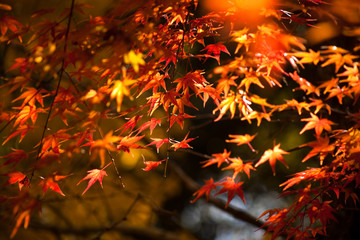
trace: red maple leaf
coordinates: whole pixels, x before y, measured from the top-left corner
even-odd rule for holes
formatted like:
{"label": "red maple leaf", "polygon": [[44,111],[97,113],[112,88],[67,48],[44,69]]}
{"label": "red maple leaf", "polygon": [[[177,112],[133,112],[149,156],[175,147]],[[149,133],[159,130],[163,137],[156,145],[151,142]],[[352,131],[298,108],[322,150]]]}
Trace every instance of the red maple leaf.
{"label": "red maple leaf", "polygon": [[165,161],[165,159],[160,161],[146,161],[143,163],[147,166],[146,167],[142,169],[145,171],[155,170],[155,168],[159,166],[163,161]]}
{"label": "red maple leaf", "polygon": [[88,185],[87,187],[82,194],[82,195],[97,181],[99,181],[100,184],[103,189],[102,181],[104,176],[107,176],[107,174],[105,170],[104,169],[109,166],[112,162],[111,162],[106,165],[106,166],[101,169],[93,169],[88,171],[88,175],[85,177],[80,181],[76,184],[78,185],[83,181],[89,179]]}
{"label": "red maple leaf", "polygon": [[205,184],[204,186],[203,186],[192,195],[197,197],[189,202],[193,203],[195,202],[201,197],[205,194],[208,200],[210,194],[212,190],[216,190],[216,184],[215,186],[214,181],[211,177],[209,180],[204,180]]}
{"label": "red maple leaf", "polygon": [[181,142],[177,142],[172,145],[173,146],[170,146],[174,148],[174,152],[175,151],[180,148],[192,148],[189,144],[188,146],[188,142],[189,142],[195,139],[196,138],[192,138],[186,139],[188,136],[189,134],[189,132]]}
{"label": "red maple leaf", "polygon": [[21,191],[22,187],[25,186],[29,186],[29,181],[28,177],[24,174],[20,172],[16,171],[18,172],[12,172],[6,175],[10,178],[7,182],[7,184],[13,184],[17,182],[18,182],[19,186],[19,190]]}
{"label": "red maple leaf", "polygon": [[283,163],[287,168],[288,166],[284,160],[283,156],[281,156],[285,154],[289,154],[289,153],[281,149],[280,148],[280,144],[277,145],[273,147],[275,148],[266,150],[260,159],[256,164],[255,167],[256,167],[268,161],[271,166],[274,176],[275,174],[275,168],[276,160],[278,160]]}
{"label": "red maple leaf", "polygon": [[164,143],[168,143],[169,142],[168,138],[163,139],[159,138],[150,138],[154,141],[149,144],[145,146],[156,145],[157,151],[158,153],[160,148]]}
{"label": "red maple leaf", "polygon": [[215,194],[215,196],[227,192],[227,202],[225,206],[226,209],[228,205],[234,197],[236,193],[242,200],[245,204],[244,194],[241,186],[243,183],[244,182],[240,182],[236,183],[233,178],[229,177],[226,177],[226,180],[220,183],[215,184],[223,186],[218,193]]}
{"label": "red maple leaf", "polygon": [[13,167],[17,165],[21,160],[26,159],[28,158],[28,154],[23,150],[19,149],[13,149],[12,147],[12,150],[13,152],[4,156],[0,156],[0,158],[7,158],[7,160],[0,166],[4,166],[9,164],[13,164]]}
{"label": "red maple leaf", "polygon": [[43,186],[42,187],[43,193],[44,195],[48,189],[50,189],[64,196],[66,195],[61,191],[61,190],[57,182],[58,181],[67,177],[71,175],[64,175],[66,176],[60,175],[55,175],[57,174],[50,176],[40,181],[39,185]]}
{"label": "red maple leaf", "polygon": [[209,57],[213,58],[217,60],[218,64],[220,64],[220,53],[223,52],[229,54],[227,55],[231,55],[227,49],[223,44],[222,42],[217,42],[219,43],[211,44],[207,45],[202,51],[207,51],[205,57],[206,55],[206,60]]}
{"label": "red maple leaf", "polygon": [[138,132],[141,132],[145,130],[146,128],[150,128],[150,136],[157,125],[161,126],[161,119],[151,118],[150,121],[145,122],[145,123],[138,128]]}

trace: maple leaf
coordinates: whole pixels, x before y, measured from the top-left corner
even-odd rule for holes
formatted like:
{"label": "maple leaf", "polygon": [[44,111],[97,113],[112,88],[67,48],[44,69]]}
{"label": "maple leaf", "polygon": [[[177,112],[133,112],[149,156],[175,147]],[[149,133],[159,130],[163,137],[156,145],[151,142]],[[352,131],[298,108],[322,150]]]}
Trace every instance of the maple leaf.
{"label": "maple leaf", "polygon": [[238,105],[238,109],[239,109],[241,114],[245,116],[249,114],[249,113],[253,111],[251,107],[250,106],[252,102],[251,102],[244,91],[239,90],[239,94],[230,93],[219,105],[216,109],[213,110],[213,114],[219,110],[220,111],[219,116],[213,121],[219,121],[228,110],[230,110],[231,116],[231,118],[233,118],[235,114],[236,109],[236,105]]}
{"label": "maple leaf", "polygon": [[315,65],[319,64],[318,63],[321,59],[320,52],[318,51],[316,52],[311,49],[310,48],[309,52],[300,52],[292,53],[293,56],[301,58],[300,63],[313,63]]}
{"label": "maple leaf", "polygon": [[147,166],[141,170],[148,171],[155,170],[157,166],[158,167],[163,161],[167,160],[165,158],[164,160],[158,161],[144,161],[144,164]]}
{"label": "maple leaf", "polygon": [[214,180],[211,178],[208,180],[204,180],[205,184],[205,185],[200,188],[192,195],[197,197],[189,202],[193,203],[195,202],[201,197],[205,194],[206,197],[208,201],[208,199],[212,190],[216,190],[216,184],[214,184]]}
{"label": "maple leaf", "polygon": [[280,144],[277,145],[273,147],[275,148],[266,150],[260,159],[256,164],[255,167],[256,167],[268,161],[272,169],[273,173],[274,176],[275,174],[275,168],[276,160],[278,160],[282,163],[287,167],[289,167],[288,166],[284,160],[283,156],[281,156],[285,154],[289,154],[289,153],[281,149],[280,148]]}
{"label": "maple leaf", "polygon": [[255,84],[261,88],[264,88],[264,84],[263,86],[259,79],[259,75],[258,77],[255,72],[254,74],[251,69],[250,72],[251,73],[246,73],[246,77],[241,80],[240,87],[245,86],[245,89],[247,93],[251,84]]}
{"label": "maple leaf", "polygon": [[204,95],[199,97],[202,98],[203,102],[203,103],[204,108],[210,96],[214,101],[217,106],[219,103],[220,95],[218,91],[210,85],[207,85],[203,88],[199,89],[198,93],[202,93]]}
{"label": "maple leaf", "polygon": [[222,169],[223,170],[227,170],[231,169],[234,170],[234,173],[232,177],[233,178],[235,179],[238,174],[242,172],[245,172],[249,179],[250,177],[250,170],[255,170],[255,169],[250,162],[244,164],[241,158],[239,157],[235,158],[229,158],[229,159],[231,162],[232,163],[228,166]]}
{"label": "maple leaf", "polygon": [[333,125],[335,124],[331,121],[327,119],[320,119],[314,114],[310,113],[311,117],[312,118],[305,118],[300,120],[302,121],[306,121],[308,122],[300,132],[300,134],[301,134],[306,131],[314,128],[317,136],[321,136],[320,135],[324,129],[327,131],[331,131],[331,125]]}
{"label": "maple leaf", "polygon": [[142,114],[141,116],[137,115],[133,117],[128,120],[123,126],[116,130],[114,131],[116,132],[123,128],[123,130],[120,134],[121,136],[124,132],[125,131],[130,128],[130,131],[132,131],[136,125],[136,123],[142,118]]}
{"label": "maple leaf", "polygon": [[309,109],[310,105],[308,103],[304,102],[300,102],[300,103],[296,100],[294,99],[290,99],[292,100],[286,100],[286,104],[285,104],[284,108],[289,107],[294,108],[294,106],[297,110],[299,115],[303,114],[302,113],[303,108],[304,109],[308,111],[311,109]]}
{"label": "maple leaf", "polygon": [[187,139],[187,138],[189,134],[188,132],[187,134],[183,140],[179,142],[177,142],[171,145],[171,147],[173,147],[175,152],[177,150],[180,148],[192,148],[189,144],[188,146],[188,142],[189,142],[195,139],[196,138],[191,138]]}
{"label": "maple leaf", "polygon": [[16,171],[17,172],[12,172],[8,174],[5,174],[10,178],[7,182],[7,184],[13,184],[17,182],[18,182],[19,186],[19,188],[20,192],[23,187],[24,186],[28,187],[30,183],[28,177],[24,174],[20,172]]}
{"label": "maple leaf", "polygon": [[329,105],[324,103],[321,99],[317,99],[309,98],[312,102],[308,105],[310,106],[313,107],[311,106],[316,106],[316,108],[314,112],[316,115],[324,106],[327,111],[328,111],[329,115],[331,114],[331,109]]}
{"label": "maple leaf", "polygon": [[245,144],[247,144],[251,150],[251,151],[255,152],[255,150],[250,143],[256,136],[258,134],[256,134],[252,136],[248,134],[242,135],[231,135],[230,133],[229,137],[234,139],[227,140],[225,141],[231,143],[235,143],[239,146]]}
{"label": "maple leaf", "polygon": [[308,146],[314,148],[303,158],[302,162],[304,162],[314,156],[319,155],[320,159],[320,165],[322,165],[323,161],[327,155],[333,152],[335,148],[335,146],[331,144],[329,146],[329,139],[326,135],[325,137],[326,138],[318,137],[316,141],[310,142],[302,145],[299,147],[303,147]]}
{"label": "maple leaf", "polygon": [[117,112],[120,112],[124,96],[128,96],[132,101],[132,96],[130,95],[130,91],[128,87],[128,86],[133,85],[136,81],[137,80],[129,79],[125,76],[124,77],[122,80],[115,80],[113,83],[113,85],[110,90],[111,91],[110,96],[111,100],[112,99],[116,98],[117,106]]}
{"label": "maple leaf", "polygon": [[142,132],[143,131],[147,128],[150,128],[150,136],[157,125],[161,126],[161,119],[151,118],[150,120],[146,122],[138,128],[138,132]]}
{"label": "maple leaf", "polygon": [[215,158],[211,158],[207,160],[202,162],[204,165],[201,167],[207,167],[213,164],[217,164],[217,167],[220,167],[223,162],[227,162],[228,164],[228,160],[230,156],[231,152],[227,152],[227,151],[225,148],[223,153],[212,154],[212,156]]}
{"label": "maple leaf", "polygon": [[58,193],[63,196],[65,196],[65,195],[61,190],[57,182],[58,181],[67,177],[71,175],[57,175],[55,172],[55,174],[46,178],[43,178],[39,183],[40,186],[42,186],[43,194],[45,194],[48,189],[50,189]]}
{"label": "maple leaf", "polygon": [[218,80],[217,81],[216,91],[219,92],[223,92],[225,97],[227,97],[231,86],[237,86],[236,82],[233,80],[235,80],[239,77],[236,76],[234,76],[230,78],[222,78]]}
{"label": "maple leaf", "polygon": [[98,154],[100,156],[101,164],[101,166],[103,166],[105,162],[105,156],[106,150],[112,151],[116,151],[116,146],[115,148],[114,143],[120,141],[122,138],[118,136],[113,136],[112,134],[112,130],[105,135],[103,139],[95,140],[97,141],[92,141],[86,144],[87,145],[91,145],[90,149],[91,155],[91,159],[94,160]]}
{"label": "maple leaf", "polygon": [[[1,35],[4,36],[9,28],[13,33],[18,33],[18,32],[23,26],[13,17],[9,16],[6,14],[5,14],[0,17],[0,25]],[[19,36],[20,37],[20,41],[21,41],[21,37]]]}
{"label": "maple leaf", "polygon": [[353,65],[353,61],[352,60],[357,58],[358,57],[350,54],[347,54],[343,55],[339,53],[335,53],[333,54],[328,55],[324,58],[328,58],[329,59],[320,66],[324,67],[327,66],[331,64],[335,64],[335,72],[338,72],[341,66],[343,66],[345,63],[349,65]]}
{"label": "maple leaf", "polygon": [[205,47],[202,51],[207,51],[205,57],[206,55],[206,59],[209,57],[216,59],[219,65],[220,65],[220,53],[223,52],[229,54],[227,55],[231,55],[227,49],[223,44],[223,42],[218,42],[214,44],[210,44]]}
{"label": "maple leaf", "polygon": [[226,209],[228,205],[234,197],[236,193],[242,200],[245,204],[245,200],[243,191],[241,185],[242,187],[243,182],[240,182],[236,183],[233,178],[229,177],[226,177],[226,180],[220,183],[216,183],[216,185],[221,186],[222,186],[218,193],[215,194],[215,196],[223,193],[227,193],[227,202],[225,206]]}
{"label": "maple leaf", "polygon": [[99,181],[100,184],[103,189],[102,181],[104,176],[107,176],[107,174],[105,170],[112,162],[111,162],[106,165],[106,166],[101,169],[95,169],[89,170],[87,176],[85,177],[76,184],[78,185],[83,181],[89,179],[90,179],[88,183],[87,187],[82,194],[82,195],[97,181]]}
{"label": "maple leaf", "polygon": [[33,107],[27,105],[22,108],[20,107],[21,108],[13,107],[16,109],[21,109],[19,113],[17,114],[16,119],[14,123],[14,126],[21,125],[25,124],[28,119],[32,119],[31,120],[34,125],[36,121],[38,116],[38,113],[42,113],[46,112],[46,110],[42,108],[37,108],[33,106]]}
{"label": "maple leaf", "polygon": [[137,142],[141,140],[145,135],[141,135],[143,136],[136,136],[132,137],[130,136],[126,136],[122,138],[121,139],[119,143],[116,148],[119,150],[122,150],[128,153],[130,153],[130,148],[138,149],[139,148],[144,148],[135,142]]}
{"label": "maple leaf", "polygon": [[133,66],[135,72],[138,72],[139,70],[139,65],[145,65],[145,62],[143,58],[143,54],[141,53],[135,53],[134,49],[133,51],[132,49],[131,51],[124,55],[124,62]]}
{"label": "maple leaf", "polygon": [[149,144],[145,146],[156,145],[157,151],[159,154],[159,150],[161,146],[165,143],[169,143],[169,139],[167,138],[163,139],[159,138],[150,138],[154,141]]}
{"label": "maple leaf", "polygon": [[293,73],[289,73],[290,77],[300,85],[300,89],[302,89],[307,94],[314,93],[318,96],[320,95],[319,90],[318,88],[317,88],[305,79],[299,76],[296,71],[292,74]]}
{"label": "maple leaf", "polygon": [[173,83],[177,83],[176,90],[178,93],[182,87],[183,91],[184,91],[184,95],[188,95],[189,88],[193,90],[196,94],[198,93],[198,89],[200,89],[205,86],[208,82],[206,80],[203,76],[203,72],[199,70],[196,71],[187,73],[184,77],[176,79]]}
{"label": "maple leaf", "polygon": [[250,44],[251,44],[254,42],[255,38],[255,34],[251,33],[248,33],[249,28],[244,28],[244,29],[236,31],[233,32],[231,36],[233,37],[233,41],[237,42],[238,43],[235,51],[235,54],[238,53],[238,52],[242,46],[245,46],[246,51],[250,50],[249,49]]}
{"label": "maple leaf", "polygon": [[36,210],[40,211],[41,209],[40,201],[31,197],[28,191],[22,191],[21,194],[11,199],[13,200],[12,204],[13,203],[12,209],[13,207],[13,212],[12,212],[15,217],[15,225],[11,233],[10,238],[13,238],[16,234],[22,223],[23,223],[25,229],[29,226],[30,217],[33,211]]}
{"label": "maple leaf", "polygon": [[25,160],[28,158],[28,153],[23,150],[19,149],[15,149],[13,148],[11,149],[13,152],[3,156],[0,156],[0,158],[7,158],[7,160],[0,166],[5,166],[12,163],[14,168],[20,161]]}
{"label": "maple leaf", "polygon": [[24,107],[26,103],[27,104],[30,106],[35,106],[35,99],[43,108],[44,106],[43,101],[43,97],[45,97],[49,95],[47,94],[42,95],[45,91],[44,89],[40,89],[40,90],[34,88],[28,87],[26,91],[22,93],[19,97],[13,100],[12,102],[15,102],[19,100],[24,99],[22,104],[21,107]]}

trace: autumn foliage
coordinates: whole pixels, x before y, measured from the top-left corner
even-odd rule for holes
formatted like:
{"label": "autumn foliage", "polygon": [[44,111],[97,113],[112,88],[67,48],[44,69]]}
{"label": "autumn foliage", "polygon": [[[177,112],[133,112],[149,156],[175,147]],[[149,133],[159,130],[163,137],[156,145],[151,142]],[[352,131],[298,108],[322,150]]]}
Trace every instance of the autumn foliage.
{"label": "autumn foliage", "polygon": [[[359,26],[343,19],[340,11],[335,11],[339,1],[298,0],[250,1],[219,1],[176,0],[159,1],[126,0],[119,3],[103,16],[91,16],[86,11],[92,7],[72,0],[66,9],[39,9],[25,21],[12,16],[11,4],[0,4],[0,41],[3,46],[19,45],[25,53],[14,58],[10,67],[3,72],[0,81],[4,100],[0,104],[0,124],[1,140],[0,173],[4,183],[0,201],[7,209],[6,216],[14,222],[10,237],[14,237],[22,226],[27,229],[32,216],[41,211],[42,202],[51,190],[65,198],[69,194],[61,187],[64,180],[74,178],[82,195],[99,183],[102,188],[111,168],[119,181],[119,188],[125,188],[117,155],[139,153],[143,171],[158,170],[159,165],[166,177],[172,160],[171,153],[182,151],[204,156],[203,160],[197,163],[203,168],[216,168],[227,175],[217,181],[215,176],[211,177],[194,193],[192,204],[202,197],[209,199],[222,195],[226,196],[225,211],[237,195],[245,203],[244,187],[260,169],[276,175],[281,164],[288,168],[288,177],[280,186],[284,196],[293,196],[293,202],[286,208],[268,210],[260,218],[265,220],[262,228],[272,234],[272,240],[281,235],[288,239],[309,239],[327,235],[329,226],[337,219],[337,214],[350,207],[357,208],[360,179],[360,121]],[[223,121],[235,121],[248,126],[250,130],[235,131],[223,140],[230,147],[218,153],[198,153],[192,143],[207,140],[195,135],[188,129],[191,121],[205,112],[211,125]],[[299,125],[297,133],[301,143],[291,148],[281,140],[282,131],[278,131],[265,148],[252,143],[261,137],[262,125],[280,122]],[[351,44],[336,46],[337,42],[326,41],[337,36],[327,36],[321,31],[323,23],[342,32],[337,34],[352,40]],[[81,171],[72,171],[62,167],[75,161],[81,165]],[[250,153],[244,156],[229,150],[242,147]],[[146,151],[152,151],[157,158],[146,159]],[[306,149],[306,155],[292,155],[297,151]],[[273,96],[286,92],[285,98]],[[307,37],[303,33],[307,28],[310,33]]]}

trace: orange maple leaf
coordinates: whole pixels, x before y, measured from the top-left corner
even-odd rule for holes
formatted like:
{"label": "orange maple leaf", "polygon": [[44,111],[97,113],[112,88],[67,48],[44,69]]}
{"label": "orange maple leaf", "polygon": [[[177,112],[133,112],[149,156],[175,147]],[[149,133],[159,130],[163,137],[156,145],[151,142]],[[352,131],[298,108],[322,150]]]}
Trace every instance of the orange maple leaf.
{"label": "orange maple leaf", "polygon": [[227,140],[225,141],[231,143],[235,143],[239,146],[245,144],[247,144],[252,151],[255,152],[255,150],[250,143],[256,136],[258,134],[256,134],[252,136],[248,134],[242,135],[231,135],[230,133],[229,137],[234,139]]}
{"label": "orange maple leaf", "polygon": [[94,160],[98,154],[100,156],[101,164],[101,166],[103,166],[105,162],[105,154],[107,150],[110,151],[116,151],[116,146],[115,148],[114,143],[120,141],[122,138],[118,136],[113,136],[112,134],[112,130],[105,135],[103,139],[95,140],[97,141],[92,141],[85,145],[91,145],[90,152],[91,150],[91,160]]}
{"label": "orange maple leaf", "polygon": [[226,180],[220,183],[215,184],[223,186],[218,193],[215,194],[215,196],[223,193],[227,193],[227,202],[225,206],[226,209],[228,205],[234,197],[236,193],[242,200],[245,204],[245,200],[243,191],[241,185],[242,187],[243,182],[240,182],[236,183],[233,178],[229,177],[226,177]]}
{"label": "orange maple leaf", "polygon": [[313,93],[314,93],[318,96],[320,95],[319,88],[317,88],[308,81],[305,79],[299,76],[296,71],[292,74],[293,73],[289,73],[289,76],[295,81],[299,84],[299,88],[305,92],[306,92],[307,95]]}
{"label": "orange maple leaf", "polygon": [[300,63],[313,63],[315,65],[319,64],[318,63],[321,59],[320,52],[318,51],[316,52],[311,49],[310,48],[309,52],[300,52],[292,53],[293,56],[301,58]]}
{"label": "orange maple leaf", "polygon": [[197,197],[189,202],[193,203],[195,202],[201,197],[205,194],[207,199],[208,199],[210,194],[212,190],[216,190],[216,184],[215,186],[214,181],[211,177],[209,180],[205,180],[205,185],[203,186],[192,195]]}
{"label": "orange maple leaf", "polygon": [[300,132],[300,134],[301,134],[306,131],[314,128],[315,130],[316,135],[319,136],[325,128],[326,131],[331,131],[331,126],[329,125],[333,125],[336,124],[327,119],[319,119],[315,114],[309,113],[311,114],[311,118],[300,119],[302,120],[300,121],[306,121],[308,122]]}
{"label": "orange maple leaf", "polygon": [[99,181],[100,184],[103,189],[102,181],[104,176],[107,176],[107,174],[105,170],[104,169],[109,166],[112,162],[111,162],[106,165],[106,166],[101,169],[93,169],[88,171],[88,175],[85,177],[80,181],[76,184],[78,185],[83,181],[89,179],[88,185],[87,187],[82,194],[82,195],[97,181]]}
{"label": "orange maple leaf", "polygon": [[17,98],[12,101],[13,102],[17,101],[21,99],[24,99],[22,104],[21,107],[24,107],[26,103],[27,104],[31,106],[35,107],[35,99],[43,108],[44,106],[43,101],[43,97],[45,97],[49,95],[47,94],[41,95],[46,91],[43,89],[39,90],[34,88],[28,87],[26,91],[25,91]]}
{"label": "orange maple leaf", "polygon": [[287,167],[289,167],[288,166],[284,160],[283,156],[281,155],[288,154],[290,153],[285,151],[281,149],[280,148],[280,144],[277,145],[273,147],[275,148],[266,150],[260,159],[256,164],[255,167],[256,167],[266,162],[267,161],[269,161],[269,163],[272,169],[273,173],[274,176],[275,174],[275,168],[276,160],[278,160],[282,163]]}
{"label": "orange maple leaf", "polygon": [[227,151],[225,148],[223,153],[212,154],[212,156],[215,158],[211,158],[207,160],[202,162],[204,165],[202,166],[203,168],[209,166],[213,164],[217,164],[217,167],[220,167],[223,162],[227,162],[228,164],[228,159],[230,156],[231,152],[227,152]]}
{"label": "orange maple leaf", "polygon": [[238,174],[242,172],[245,172],[249,179],[250,177],[250,170],[255,170],[255,169],[250,162],[244,164],[241,158],[239,157],[235,158],[231,158],[229,159],[232,163],[227,167],[226,167],[221,170],[227,170],[231,169],[234,170],[234,173],[232,177],[233,178],[235,179]]}
{"label": "orange maple leaf", "polygon": [[31,130],[35,129],[33,128],[35,127],[31,126],[27,123],[28,124],[23,124],[19,125],[15,131],[8,136],[8,138],[1,144],[3,145],[7,142],[12,138],[20,134],[20,138],[18,142],[20,143],[28,132]]}
{"label": "orange maple leaf", "polygon": [[318,137],[316,141],[310,142],[306,144],[301,145],[300,147],[303,147],[308,146],[313,148],[304,158],[302,161],[303,162],[307,161],[309,159],[314,156],[319,155],[320,159],[320,163],[322,166],[323,161],[327,155],[333,152],[335,148],[336,147],[332,144],[329,145],[329,139],[326,135],[325,138]]}

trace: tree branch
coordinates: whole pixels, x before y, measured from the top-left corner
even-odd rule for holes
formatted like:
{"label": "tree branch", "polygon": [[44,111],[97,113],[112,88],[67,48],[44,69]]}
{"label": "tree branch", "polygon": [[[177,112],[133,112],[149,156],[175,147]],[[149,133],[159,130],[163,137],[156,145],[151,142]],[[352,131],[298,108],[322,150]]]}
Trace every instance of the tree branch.
{"label": "tree branch", "polygon": [[[132,236],[138,239],[149,239],[160,240],[158,239],[167,240],[179,240],[180,238],[178,233],[167,231],[152,227],[141,227],[133,226],[126,224],[122,223],[113,228],[109,229],[110,230],[104,229],[107,231],[118,231],[124,234]],[[58,226],[46,225],[34,224],[30,224],[30,228],[37,230],[45,230],[50,231],[55,233],[64,234],[83,235],[83,236],[95,234],[99,232],[103,232],[104,230],[103,228],[93,227],[85,227],[80,229],[72,228],[66,228]]]}
{"label": "tree branch", "polygon": [[[266,227],[263,227],[264,223],[263,221],[259,220],[245,211],[235,208],[231,206],[225,207],[225,202],[219,199],[214,198],[210,196],[208,202],[212,204],[222,210],[228,213],[237,219],[251,224],[257,227],[262,227],[266,229]],[[171,161],[170,163],[169,161],[169,166],[179,177],[184,183],[188,190],[194,192],[196,191],[201,187],[191,178],[173,161]]]}

